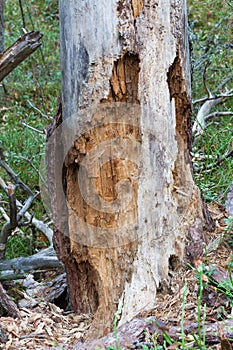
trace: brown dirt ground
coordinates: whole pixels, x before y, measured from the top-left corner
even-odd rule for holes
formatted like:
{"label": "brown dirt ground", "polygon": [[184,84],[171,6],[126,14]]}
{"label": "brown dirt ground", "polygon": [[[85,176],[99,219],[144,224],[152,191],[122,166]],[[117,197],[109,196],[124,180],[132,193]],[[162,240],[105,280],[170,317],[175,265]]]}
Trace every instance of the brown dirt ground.
{"label": "brown dirt ground", "polygon": [[[74,344],[84,338],[90,323],[90,317],[86,315],[76,315],[72,313],[65,315],[63,310],[53,304],[41,301],[34,309],[22,308],[20,311],[21,319],[15,319],[8,317],[0,317],[0,326],[5,330],[8,336],[8,341],[2,345],[2,349],[10,350],[41,349],[73,349]],[[197,275],[195,271],[189,268],[184,263],[171,277],[170,284],[157,294],[157,307],[149,313],[139,315],[144,317],[153,316],[162,321],[166,324],[179,325],[181,320],[182,300],[184,290],[185,280],[187,283],[185,309],[185,324],[196,322],[197,312],[197,300],[199,293],[199,287]],[[225,231],[225,226],[224,219],[226,215],[224,211],[216,205],[212,205],[209,209],[216,223],[216,228],[214,232],[210,233],[206,233],[207,238],[208,262],[209,265],[214,265],[225,270],[231,258],[232,248],[227,242],[226,235],[222,241],[218,240]],[[224,295],[217,291],[216,287],[210,285],[204,289],[203,296],[203,303],[206,302],[206,321],[211,322],[230,316],[232,311],[229,302]],[[211,349],[221,349],[217,347],[211,347]],[[206,264],[206,260],[202,263]]]}

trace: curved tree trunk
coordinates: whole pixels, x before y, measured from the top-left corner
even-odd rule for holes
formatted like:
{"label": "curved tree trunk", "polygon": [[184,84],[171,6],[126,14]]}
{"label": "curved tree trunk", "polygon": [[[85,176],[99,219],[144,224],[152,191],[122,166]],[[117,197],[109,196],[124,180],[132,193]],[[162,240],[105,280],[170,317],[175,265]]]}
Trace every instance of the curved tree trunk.
{"label": "curved tree trunk", "polygon": [[66,266],[72,307],[78,312],[95,314],[89,335],[94,338],[103,335],[111,329],[115,311],[120,309],[119,324],[126,322],[143,310],[153,308],[157,288],[167,281],[169,271],[182,260],[188,230],[198,217],[202,219],[201,204],[198,190],[193,182],[191,161],[189,156],[191,99],[190,94],[190,67],[187,37],[186,6],[185,1],[171,0],[102,0],[96,1],[60,0],[62,89],[63,101],[63,122],[49,141],[50,169],[55,179],[50,187],[56,227],[55,243],[58,254]]}

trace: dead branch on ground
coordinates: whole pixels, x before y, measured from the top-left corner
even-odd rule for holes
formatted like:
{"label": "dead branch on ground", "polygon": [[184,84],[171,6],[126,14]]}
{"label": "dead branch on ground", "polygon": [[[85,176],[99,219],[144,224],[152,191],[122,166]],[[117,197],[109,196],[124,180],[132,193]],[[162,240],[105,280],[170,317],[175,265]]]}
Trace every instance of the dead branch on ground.
{"label": "dead branch on ground", "polygon": [[[233,90],[229,90],[225,87],[228,82],[232,80],[233,74],[231,73],[221,82],[213,94],[207,86],[206,80],[207,68],[205,68],[203,75],[203,82],[207,93],[207,97],[202,98],[193,102],[193,105],[203,103],[198,112],[192,130],[194,135],[197,136],[202,134],[206,127],[206,120],[217,115],[231,115],[231,112],[226,111],[222,112],[210,113],[212,108],[217,105],[223,102],[228,98],[233,97]],[[224,88],[226,90],[223,92]]]}
{"label": "dead branch on ground", "polygon": [[[8,174],[15,184],[15,186],[11,184],[6,185],[2,179],[0,179],[0,184],[3,189],[8,196],[10,207],[10,220],[6,223],[3,226],[0,233],[0,259],[3,259],[5,255],[5,250],[7,241],[13,231],[16,227],[20,227],[28,224],[22,220],[25,214],[31,205],[36,196],[27,185],[25,185],[22,181],[12,169],[0,158],[0,165]],[[28,197],[23,206],[22,206],[17,213],[16,192],[16,188],[19,187],[27,193]]]}
{"label": "dead branch on ground", "polygon": [[63,265],[57,258],[55,251],[51,245],[50,247],[43,250],[29,257],[22,257],[16,258],[9,260],[0,261],[0,280],[5,280],[20,279],[25,278],[25,273],[32,272],[39,269],[41,270],[56,269],[64,269]]}
{"label": "dead branch on ground", "polygon": [[[0,177],[0,186],[7,195],[8,195],[10,208],[10,212],[9,216],[1,206],[1,213],[6,221],[0,233],[0,242],[1,246],[0,255],[1,259],[3,259],[8,238],[15,229],[27,225],[32,225],[45,235],[50,243],[50,247],[43,250],[29,257],[22,257],[4,261],[0,261],[0,280],[19,279],[25,277],[25,273],[39,269],[46,269],[63,268],[63,264],[58,261],[56,254],[52,246],[53,231],[47,224],[42,221],[37,219],[30,214],[28,210],[33,201],[35,196],[29,187],[23,183],[21,179],[17,175],[1,158],[0,161],[0,165],[8,174],[14,182],[16,184],[6,184],[4,180]],[[16,197],[16,187],[18,186],[24,190],[29,196],[25,203],[21,203]],[[28,221],[23,221],[24,217]]]}
{"label": "dead branch on ground", "polygon": [[[50,227],[43,222],[35,218],[27,212],[36,196],[27,185],[25,185],[22,181],[12,169],[0,158],[0,165],[8,174],[14,182],[15,186],[11,184],[6,185],[6,184],[2,178],[0,178],[0,186],[8,196],[10,208],[10,215],[7,221],[3,226],[0,233],[0,259],[4,259],[6,244],[8,239],[14,230],[18,227],[29,225],[33,225],[44,234],[52,246],[52,241],[53,231]],[[18,186],[28,194],[28,199],[23,204],[16,199],[16,187]],[[26,218],[26,222],[22,219]],[[5,213],[5,218],[8,215]]]}

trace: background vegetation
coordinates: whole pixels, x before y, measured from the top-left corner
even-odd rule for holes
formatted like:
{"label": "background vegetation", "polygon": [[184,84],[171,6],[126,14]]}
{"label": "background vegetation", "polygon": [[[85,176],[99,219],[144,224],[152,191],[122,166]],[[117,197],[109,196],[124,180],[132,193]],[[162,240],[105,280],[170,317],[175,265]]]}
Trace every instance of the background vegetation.
{"label": "background vegetation", "polygon": [[[16,68],[4,81],[4,85],[0,89],[1,98],[0,113],[0,146],[4,150],[5,160],[14,170],[18,174],[22,181],[30,187],[35,194],[39,191],[39,168],[41,157],[44,153],[45,143],[45,135],[36,132],[23,125],[23,123],[44,132],[50,123],[56,109],[56,105],[60,90],[59,41],[59,25],[58,2],[53,0],[31,0],[22,2],[27,31],[38,30],[43,34],[43,46],[34,53]],[[23,21],[18,0],[5,0],[5,48],[10,47],[23,33]],[[30,255],[42,246],[41,240],[32,227],[24,228],[25,236],[14,234],[8,242],[7,257],[11,258],[19,255],[23,256]],[[48,219],[39,194],[31,209],[40,220]],[[0,173],[7,182],[8,178],[5,173],[0,168]],[[2,192],[2,202],[7,204],[7,199]],[[24,194],[17,191],[21,198]]]}
{"label": "background vegetation", "polygon": [[[193,101],[208,95],[203,82],[204,71],[207,67],[206,78],[206,83],[208,87],[213,95],[217,94],[217,88],[231,73],[231,79],[225,87],[225,89],[232,90],[233,86],[232,70],[233,64],[233,33],[232,29],[233,23],[233,1],[221,0],[188,0],[189,6],[189,17],[191,32],[193,67]],[[233,149],[233,117],[231,114],[212,118],[208,122],[208,126],[203,135],[196,138],[194,142],[193,153],[197,153],[194,165],[196,182],[201,190],[205,200],[209,202],[215,201],[224,202],[230,184],[233,180],[232,173],[232,157],[226,158],[218,167],[215,162],[229,151]],[[210,112],[221,111],[233,112],[232,97],[224,100],[224,102],[214,107]],[[195,116],[200,108],[200,104],[195,104],[193,111]]]}
{"label": "background vegetation", "polygon": [[[4,80],[4,84],[0,89],[1,98],[0,115],[0,131],[1,135],[0,144],[4,151],[6,160],[24,182],[36,193],[39,189],[39,163],[44,152],[45,134],[40,134],[26,127],[23,123],[42,131],[46,130],[56,109],[56,103],[60,90],[59,45],[59,20],[57,0],[26,0],[22,2],[27,31],[38,29],[43,33],[43,46],[27,59]],[[206,82],[213,95],[218,85],[227,77],[232,70],[233,58],[232,9],[232,2],[208,0],[189,0],[190,37],[192,44],[193,76],[193,101],[207,95],[203,82],[204,71],[207,67]],[[202,192],[204,198],[210,202],[217,201],[223,203],[230,184],[232,180],[232,157],[227,158],[217,167],[216,162],[219,158],[224,156],[232,143],[233,116],[229,115],[216,117],[210,120],[207,128],[202,135],[195,139],[193,151],[195,174],[195,179]],[[8,244],[7,257],[22,255],[28,255],[40,248],[43,243],[37,233],[31,228],[26,228],[24,237],[16,234],[12,236]],[[5,47],[9,46],[22,34],[23,20],[18,1],[6,0],[5,11]],[[32,210],[39,219],[50,220],[41,202],[39,194],[33,205]],[[233,112],[232,105],[232,99],[228,98],[222,104],[215,107],[212,111],[226,111]],[[200,108],[200,104],[194,104],[194,118]],[[7,200],[2,193],[2,203],[7,209]],[[232,87],[232,78],[226,86],[230,91]],[[7,177],[0,168],[0,174],[7,181]]]}

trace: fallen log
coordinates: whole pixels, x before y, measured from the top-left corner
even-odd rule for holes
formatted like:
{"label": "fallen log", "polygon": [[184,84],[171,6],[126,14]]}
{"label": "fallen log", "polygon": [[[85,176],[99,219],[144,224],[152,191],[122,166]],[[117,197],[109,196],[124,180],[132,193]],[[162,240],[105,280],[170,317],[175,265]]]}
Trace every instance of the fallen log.
{"label": "fallen log", "polygon": [[0,82],[14,69],[23,61],[42,45],[41,39],[43,35],[38,31],[33,31],[26,34],[20,38],[11,46],[3,52],[0,56]]}
{"label": "fallen log", "polygon": [[29,257],[22,257],[16,258],[9,260],[5,260],[0,262],[0,280],[19,279],[24,278],[26,272],[34,271],[38,269],[49,269],[58,268],[63,269],[63,264],[58,261],[56,254],[52,246],[45,249]]}

